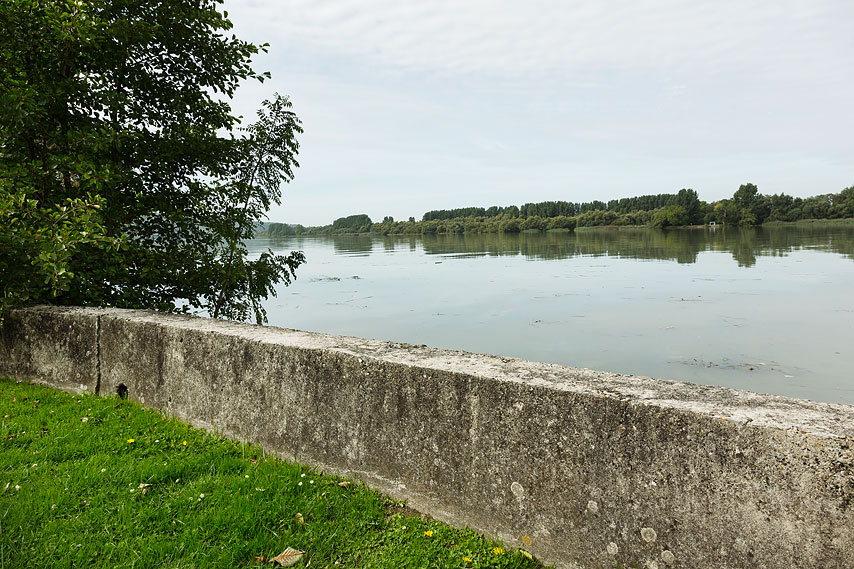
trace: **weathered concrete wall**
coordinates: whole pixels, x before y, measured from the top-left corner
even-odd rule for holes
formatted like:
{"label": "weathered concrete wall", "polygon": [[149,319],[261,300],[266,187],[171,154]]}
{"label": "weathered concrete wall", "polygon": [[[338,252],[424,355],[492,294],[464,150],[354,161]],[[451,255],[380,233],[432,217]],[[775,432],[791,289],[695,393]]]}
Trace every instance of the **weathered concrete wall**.
{"label": "weathered concrete wall", "polygon": [[132,398],[198,425],[212,428],[325,469],[357,477],[442,520],[479,529],[564,567],[610,568],[617,559],[630,567],[800,568],[854,568],[854,407],[828,404],[436,349],[136,311],[43,308],[19,312],[20,320],[0,333],[0,373],[41,380],[68,388],[84,387],[110,393],[123,383]]}
{"label": "weathered concrete wall", "polygon": [[97,391],[99,376],[98,341],[99,311],[94,309],[53,307],[35,309],[19,312],[7,318],[0,330],[0,374],[21,379],[31,379],[58,388],[77,391]]}

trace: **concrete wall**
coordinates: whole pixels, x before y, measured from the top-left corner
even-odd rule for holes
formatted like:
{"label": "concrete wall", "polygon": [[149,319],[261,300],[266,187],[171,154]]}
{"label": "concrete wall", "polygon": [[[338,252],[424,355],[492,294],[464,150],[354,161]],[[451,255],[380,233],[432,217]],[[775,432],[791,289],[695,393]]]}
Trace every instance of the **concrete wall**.
{"label": "concrete wall", "polygon": [[0,334],[0,373],[67,388],[114,393],[120,384],[127,386],[131,398],[185,420],[267,448],[326,470],[357,477],[422,511],[459,526],[468,525],[564,567],[613,568],[617,559],[630,567],[799,568],[854,568],[854,407],[556,366],[498,357],[139,311],[40,308],[17,312]]}

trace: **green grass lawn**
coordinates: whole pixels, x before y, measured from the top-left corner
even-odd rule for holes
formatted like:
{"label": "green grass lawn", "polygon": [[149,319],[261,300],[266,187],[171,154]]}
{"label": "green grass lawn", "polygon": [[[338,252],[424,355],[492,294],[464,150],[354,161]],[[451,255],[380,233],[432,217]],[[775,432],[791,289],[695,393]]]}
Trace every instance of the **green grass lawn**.
{"label": "green grass lawn", "polygon": [[542,566],[523,551],[512,552],[470,530],[459,530],[417,515],[359,483],[324,475],[303,465],[278,460],[255,447],[237,443],[191,427],[119,398],[69,394],[40,386],[0,379],[0,569],[31,567],[132,567],[136,568],[279,567],[267,561],[290,547],[305,552],[296,567],[371,567],[446,567],[533,568]]}

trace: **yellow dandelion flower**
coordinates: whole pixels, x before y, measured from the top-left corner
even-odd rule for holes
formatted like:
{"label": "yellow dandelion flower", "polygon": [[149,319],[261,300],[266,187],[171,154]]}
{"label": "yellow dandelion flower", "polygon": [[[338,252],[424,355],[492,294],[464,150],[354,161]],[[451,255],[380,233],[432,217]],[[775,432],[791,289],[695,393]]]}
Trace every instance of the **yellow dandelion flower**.
{"label": "yellow dandelion flower", "polygon": [[129,439],[127,439],[127,443],[130,444],[134,443],[135,441],[135,439],[131,438]]}
{"label": "yellow dandelion flower", "polygon": [[503,548],[499,547],[494,547],[492,551],[494,555],[502,555],[506,552],[505,551]]}
{"label": "yellow dandelion flower", "polygon": [[427,537],[431,537],[433,536],[433,532],[432,530],[428,530],[424,532],[424,535]]}
{"label": "yellow dandelion flower", "polygon": [[181,443],[185,446],[187,446],[187,444],[188,444],[186,440],[185,440]]}
{"label": "yellow dandelion flower", "polygon": [[464,556],[462,559],[462,561],[466,563],[470,563],[473,561],[470,557]]}

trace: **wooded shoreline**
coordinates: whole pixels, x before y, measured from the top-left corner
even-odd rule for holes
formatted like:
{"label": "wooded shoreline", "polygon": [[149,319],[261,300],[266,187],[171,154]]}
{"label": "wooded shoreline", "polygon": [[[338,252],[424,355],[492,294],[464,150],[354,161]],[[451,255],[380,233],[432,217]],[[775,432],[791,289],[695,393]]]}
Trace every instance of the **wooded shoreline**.
{"label": "wooded shoreline", "polygon": [[571,231],[584,227],[651,227],[655,228],[718,225],[752,226],[775,223],[830,221],[835,222],[854,219],[854,185],[835,194],[831,193],[802,198],[783,194],[761,195],[756,185],[747,183],[740,186],[731,199],[705,203],[693,189],[682,189],[678,193],[641,196],[605,202],[597,201],[581,203],[550,201],[512,206],[473,207],[425,212],[420,221],[412,217],[405,221],[395,221],[390,215],[375,224],[367,214],[358,214],[336,219],[331,225],[307,227],[298,224],[266,223],[260,225],[255,235],[262,237],[367,233],[384,235],[479,233],[515,233],[532,230],[540,231],[557,230]]}

